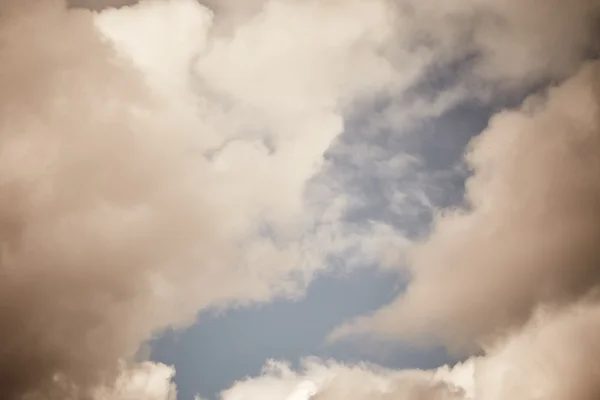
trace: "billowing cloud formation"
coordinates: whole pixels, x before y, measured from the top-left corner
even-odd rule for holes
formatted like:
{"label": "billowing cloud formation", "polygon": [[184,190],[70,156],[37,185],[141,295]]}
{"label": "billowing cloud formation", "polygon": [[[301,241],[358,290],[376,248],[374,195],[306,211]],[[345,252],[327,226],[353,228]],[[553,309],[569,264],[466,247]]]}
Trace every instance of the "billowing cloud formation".
{"label": "billowing cloud formation", "polygon": [[562,305],[571,303],[591,294],[598,288],[600,253],[597,244],[600,237],[598,169],[600,137],[598,90],[598,63],[592,63],[567,82],[543,95],[529,98],[520,110],[503,112],[493,117],[486,131],[473,140],[466,160],[475,173],[467,182],[468,209],[446,212],[437,219],[431,235],[412,249],[410,256],[411,285],[398,300],[371,318],[357,322],[356,329],[417,338],[430,333],[441,340],[459,345],[482,344],[504,330],[525,323],[540,304]]}
{"label": "billowing cloud formation", "polygon": [[[476,56],[477,64],[476,71],[483,77],[490,78],[510,86],[523,84],[530,80],[537,80],[545,75],[561,75],[571,72],[579,66],[580,61],[597,48],[596,38],[597,20],[600,3],[596,0],[580,0],[569,2],[554,0],[539,2],[532,0],[521,1],[517,0],[452,0],[442,4],[431,2],[397,2],[411,11],[408,15],[417,16],[413,23],[416,30],[424,33],[442,47],[450,43],[453,47],[453,56],[471,54]],[[463,51],[455,51],[462,47]]]}
{"label": "billowing cloud formation", "polygon": [[[261,377],[238,382],[222,395],[224,400],[288,399],[293,398],[332,400],[350,399],[531,400],[594,399],[600,397],[599,370],[600,349],[597,337],[600,327],[600,305],[598,298],[599,228],[598,177],[600,134],[598,79],[600,64],[594,62],[585,65],[577,75],[545,94],[530,97],[519,110],[501,112],[492,119],[487,130],[473,141],[467,156],[473,175],[467,183],[468,208],[449,212],[439,217],[430,236],[412,249],[410,269],[413,278],[406,292],[394,303],[377,313],[338,330],[334,336],[357,332],[383,335],[391,339],[434,339],[453,346],[479,348],[482,354],[452,368],[444,367],[434,371],[390,371],[367,365],[347,366],[309,361],[301,372],[294,372],[279,364],[267,369]],[[314,394],[299,397],[308,386]]]}
{"label": "billowing cloud formation", "polygon": [[308,359],[303,362],[303,368],[301,372],[294,371],[284,363],[270,362],[265,368],[261,377],[238,382],[230,389],[222,393],[222,400],[306,400],[310,399],[329,400],[345,399],[352,400],[381,399],[418,400],[458,400],[463,399],[467,389],[460,386],[452,380],[454,374],[458,375],[463,369],[470,373],[471,365],[460,365],[452,371],[444,370],[439,373],[432,371],[393,371],[366,364],[360,365],[345,365],[313,359]]}
{"label": "billowing cloud formation", "polygon": [[94,394],[94,398],[100,400],[134,400],[138,399],[151,400],[176,400],[177,392],[175,385],[171,381],[174,374],[174,369],[163,364],[146,362],[137,365],[133,368],[127,368],[122,365],[115,383],[109,387],[100,387]]}
{"label": "billowing cloud formation", "polygon": [[451,368],[445,367],[429,371],[409,370],[393,371],[366,364],[358,365],[344,365],[308,360],[300,372],[291,371],[285,364],[275,363],[268,364],[262,376],[238,382],[230,389],[222,393],[222,400],[317,400],[380,400],[493,400],[514,399],[519,400],[542,399],[548,400],[583,399],[596,399],[600,393],[600,385],[598,381],[598,355],[600,351],[597,338],[600,321],[600,306],[592,304],[578,304],[564,310],[548,309],[540,310],[523,329],[515,331],[487,349],[485,355],[472,358]]}
{"label": "billowing cloud formation", "polygon": [[333,338],[354,333],[369,333],[401,340],[433,340],[461,348],[478,349],[484,354],[471,360],[474,370],[472,378],[473,396],[465,399],[594,399],[600,395],[598,376],[600,305],[598,301],[600,252],[597,245],[600,237],[599,222],[600,100],[598,91],[600,64],[590,61],[573,77],[544,94],[529,97],[519,110],[501,112],[493,117],[487,129],[472,141],[466,160],[473,173],[466,186],[467,209],[445,211],[436,221],[430,236],[412,248],[409,255],[411,280],[407,290],[393,303],[371,316],[361,318],[334,331]]}
{"label": "billowing cloud formation", "polygon": [[[1,74],[0,219],[1,257],[0,306],[0,397],[4,399],[97,399],[98,388],[128,374],[128,364],[141,344],[161,328],[187,323],[204,307],[234,302],[263,301],[275,295],[298,295],[327,252],[343,250],[346,242],[337,229],[338,205],[305,198],[304,188],[319,169],[325,149],[343,129],[341,109],[354,95],[382,85],[377,79],[359,80],[377,60],[376,45],[385,35],[384,12],[375,2],[372,6],[356,3],[339,12],[319,13],[315,5],[291,9],[274,6],[263,23],[247,25],[232,41],[207,40],[213,13],[192,0],[156,1],[98,14],[78,9],[68,10],[60,0],[3,2],[0,35],[3,41]],[[322,17],[314,37],[276,36],[271,30],[281,29],[281,18],[301,18]],[[362,26],[351,23],[358,14],[368,18]],[[357,70],[340,68],[352,63]]]}
{"label": "billowing cloud formation", "polygon": [[[473,84],[510,89],[568,75],[593,48],[597,1],[449,1],[443,5],[412,1],[255,0],[241,6],[235,1],[151,0],[140,2],[96,2],[96,12],[80,8],[90,2],[47,0],[14,0],[0,5],[0,86],[0,398],[10,400],[102,399],[172,399],[171,368],[133,362],[139,345],[163,328],[187,324],[202,308],[299,295],[329,253],[352,254],[371,261],[387,242],[404,242],[391,227],[376,223],[366,228],[345,226],[341,219],[351,198],[322,175],[324,155],[344,130],[345,118],[365,102],[384,97],[390,105],[373,124],[395,124],[441,112],[466,96],[482,96]],[[374,317],[375,331],[408,337],[434,330],[457,344],[478,342],[524,324],[540,303],[571,304],[596,288],[595,199],[596,66],[590,66],[575,79],[550,93],[547,101],[533,100],[524,111],[499,116],[475,144],[470,159],[475,171],[467,193],[474,209],[441,218],[431,237],[411,254],[414,281],[402,301]],[[306,370],[343,378],[301,387],[299,393],[326,397],[383,395],[378,375],[392,381],[396,393],[459,399],[464,393],[430,372],[371,372],[370,368],[312,364]],[[407,105],[406,93],[413,93],[434,68],[460,61],[467,67],[446,92]],[[361,391],[346,387],[346,375],[371,381]],[[296,374],[279,366],[285,377]]]}

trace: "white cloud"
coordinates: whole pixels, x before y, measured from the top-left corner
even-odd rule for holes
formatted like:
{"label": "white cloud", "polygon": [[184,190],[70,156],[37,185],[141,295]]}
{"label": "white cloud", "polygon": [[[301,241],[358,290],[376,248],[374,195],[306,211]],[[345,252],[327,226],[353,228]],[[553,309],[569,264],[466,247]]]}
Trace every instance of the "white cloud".
{"label": "white cloud", "polygon": [[[466,96],[481,96],[480,91],[470,92],[473,83],[498,84],[503,90],[569,74],[590,45],[597,2],[581,0],[574,5],[560,2],[483,1],[449,2],[434,9],[429,2],[284,0],[255,1],[242,8],[227,0],[211,9],[191,0],[148,0],[137,5],[98,12],[69,9],[59,0],[4,1],[0,7],[1,64],[0,69],[0,272],[0,322],[14,328],[0,333],[0,375],[8,377],[0,392],[8,400],[36,398],[65,399],[97,395],[115,379],[128,396],[170,397],[170,368],[145,364],[126,371],[118,360],[131,359],[140,345],[158,330],[190,323],[201,308],[299,295],[330,252],[356,255],[349,263],[396,259],[382,248],[405,246],[407,241],[386,223],[359,228],[342,223],[345,207],[353,201],[343,188],[326,188],[324,154],[344,131],[347,117],[363,102],[385,95],[394,99],[375,126],[397,125],[441,113]],[[404,382],[408,373],[311,364],[306,373],[328,378],[326,394],[349,393],[344,380],[331,375],[330,368],[349,379],[365,376],[369,384],[350,393],[356,397],[386,394],[387,378]],[[473,51],[482,57],[444,93],[406,107],[405,91],[420,83],[431,67],[464,58]],[[586,128],[593,116],[579,114],[587,96],[556,99],[558,121],[541,112],[530,118],[511,114],[497,124],[536,126],[538,115],[560,145],[562,128]],[[566,288],[557,283],[568,275],[559,266],[549,274],[517,275],[525,280],[543,277],[541,293],[515,288],[516,300],[507,298],[509,321],[530,310],[538,299]],[[469,190],[481,213],[500,204],[475,188],[480,183],[492,192],[506,195],[503,178],[486,185],[484,176]],[[431,388],[430,372],[414,372],[419,378],[403,392],[444,397],[453,391],[445,384]],[[480,143],[472,161],[493,175],[500,158]],[[279,366],[277,376],[269,378],[281,393],[297,388],[297,373]],[[571,230],[586,251],[588,219],[574,211]],[[489,316],[457,330],[466,340],[488,330]],[[459,249],[422,254],[427,266],[462,255]],[[454,317],[458,311],[443,308],[480,293],[459,296],[451,285],[438,296],[452,294],[441,310]],[[462,240],[452,222],[431,238],[431,243],[451,232],[451,245]],[[430,298],[429,271],[443,272],[430,266],[414,273]],[[488,132],[481,141],[499,146],[504,157],[512,155],[506,143]],[[570,279],[564,294],[579,294],[588,280]],[[136,383],[144,373],[157,379],[147,393]],[[579,176],[567,187],[576,192],[587,184],[586,175]],[[559,249],[567,247],[558,235],[543,237]],[[585,90],[577,80],[556,93]],[[428,327],[429,317],[418,315],[413,329]],[[536,172],[546,165],[546,157],[532,159]],[[558,145],[547,149],[559,156],[570,156],[568,145],[565,154]],[[458,214],[458,229],[471,219]],[[524,150],[535,150],[525,135]],[[534,181],[553,193],[544,180]],[[489,301],[476,310],[489,311]],[[420,300],[418,289],[408,294]],[[572,23],[560,24],[566,14]],[[571,205],[569,197],[559,207]],[[509,168],[509,177],[520,175]]]}
{"label": "white cloud", "polygon": [[[493,346],[487,348],[482,356],[471,358],[452,367],[444,366],[434,370],[391,370],[368,364],[347,365],[317,360],[305,360],[301,369],[296,372],[283,363],[271,363],[260,376],[237,382],[229,389],[222,393],[221,400],[282,400],[291,398],[319,400],[392,400],[498,400],[507,399],[524,400],[537,399],[560,400],[570,398],[593,399],[600,393],[597,375],[599,366],[597,336],[600,321],[598,304],[576,304],[564,310],[548,309],[540,310],[524,328],[513,331]],[[313,394],[309,397],[299,397],[309,390]]]}
{"label": "white cloud", "polygon": [[[84,395],[119,375],[118,359],[130,359],[145,340],[165,327],[185,325],[203,308],[236,302],[265,301],[277,295],[298,296],[315,271],[324,267],[324,256],[330,251],[343,251],[358,239],[339,227],[340,202],[305,197],[306,184],[319,172],[324,152],[344,128],[341,104],[364,91],[377,90],[378,81],[356,81],[377,58],[375,49],[385,15],[377,5],[341,4],[322,13],[321,5],[275,4],[264,14],[265,23],[242,25],[230,43],[210,36],[212,13],[192,0],[150,1],[129,8],[109,9],[100,13],[66,9],[60,1],[30,1],[3,3],[1,36],[10,39],[0,51],[8,61],[0,67],[0,82],[5,89],[0,98],[1,137],[0,208],[3,278],[0,282],[1,320],[16,330],[0,333],[3,350],[0,373],[15,377],[2,388],[2,397],[11,400],[33,395],[61,399]],[[297,32],[288,39],[295,49],[283,44],[277,30],[301,15],[324,18],[315,26],[315,36],[303,41]],[[298,51],[314,68],[300,66]],[[354,64],[357,69],[344,76],[344,64]],[[359,14],[367,17],[362,25],[351,23]],[[234,84],[236,67],[245,79]],[[331,23],[345,25],[343,32],[331,28]],[[240,62],[253,63],[253,68],[239,69]],[[249,39],[260,40],[262,51]],[[265,53],[253,58],[255,49]]]}
{"label": "white cloud", "polygon": [[143,362],[130,369],[124,368],[113,387],[107,388],[100,388],[94,396],[94,400],[175,400],[177,396],[177,391],[175,386],[171,381],[175,373],[174,368],[159,363]]}
{"label": "white cloud", "polygon": [[469,208],[443,212],[435,222],[430,236],[409,250],[409,263],[412,280],[407,290],[394,302],[371,317],[357,319],[355,323],[339,329],[333,336],[351,332],[372,332],[392,337],[439,340],[466,347],[489,342],[506,329],[526,323],[539,304],[570,304],[598,288],[597,263],[599,257],[596,242],[599,233],[596,219],[600,210],[597,205],[597,158],[593,150],[598,142],[597,95],[596,90],[598,63],[590,63],[573,78],[553,89],[544,97],[535,96],[527,100],[520,110],[502,112],[492,118],[489,127],[471,143],[467,159],[474,173],[466,183]]}
{"label": "white cloud", "polygon": [[314,359],[303,360],[302,370],[294,371],[285,363],[271,362],[267,366],[260,377],[252,378],[237,382],[229,389],[223,392],[221,398],[227,400],[305,400],[312,399],[331,400],[346,399],[351,400],[384,399],[412,400],[419,399],[460,400],[469,398],[464,388],[453,381],[453,374],[458,374],[460,369],[469,374],[471,365],[459,366],[452,370],[446,369],[438,371],[422,371],[416,370],[394,371],[368,364],[348,365]]}

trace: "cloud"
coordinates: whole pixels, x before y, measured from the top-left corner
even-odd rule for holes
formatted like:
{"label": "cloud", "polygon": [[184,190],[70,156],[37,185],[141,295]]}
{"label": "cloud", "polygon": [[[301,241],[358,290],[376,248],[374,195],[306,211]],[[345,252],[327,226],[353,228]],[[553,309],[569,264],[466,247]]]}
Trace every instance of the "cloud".
{"label": "cloud", "polygon": [[[596,398],[600,392],[597,382],[597,350],[594,338],[598,330],[598,265],[600,257],[596,244],[600,235],[598,228],[598,141],[600,137],[598,83],[599,63],[587,62],[569,79],[544,93],[531,96],[518,109],[502,111],[490,119],[488,128],[471,142],[464,158],[472,173],[466,184],[466,207],[442,211],[434,222],[429,236],[409,247],[407,263],[411,278],[408,288],[396,301],[371,315],[359,318],[335,330],[330,339],[360,334],[421,343],[441,342],[454,349],[479,352],[482,356],[471,359],[473,394],[465,399]],[[566,59],[573,63],[553,64],[548,57],[553,56],[552,50],[544,50],[543,70],[527,60],[525,69],[518,73],[520,86],[530,73],[537,78],[561,74],[579,64],[576,52],[594,45],[590,36],[577,26],[564,31],[570,43]],[[483,65],[477,71],[502,83],[515,71],[509,70],[505,77]],[[553,37],[543,29],[551,17],[539,20],[539,47],[545,49],[545,39]],[[543,11],[542,15],[554,16],[561,8],[555,5],[556,9]],[[589,11],[598,7],[594,2],[579,5]],[[487,48],[492,61],[492,49],[500,43],[492,40]],[[572,15],[581,10],[561,10]],[[521,19],[514,15],[514,25]]]}
{"label": "cloud", "polygon": [[100,400],[134,400],[138,399],[151,400],[175,400],[177,396],[177,391],[175,385],[170,381],[175,373],[173,368],[160,363],[144,362],[132,367],[121,365],[122,369],[113,386],[109,388],[101,388],[94,394],[94,398]]}
{"label": "cloud", "polygon": [[570,398],[593,399],[600,395],[600,386],[597,379],[599,349],[596,339],[600,321],[600,308],[597,303],[582,303],[560,310],[553,308],[543,308],[537,312],[528,324],[517,333],[510,335],[503,344],[487,350],[487,356],[477,360],[475,372],[476,398],[495,399],[513,398],[518,399],[543,398],[553,400]]}
{"label": "cloud", "polygon": [[[320,197],[305,198],[306,187],[323,165],[323,153],[344,128],[342,109],[356,97],[379,89],[386,78],[371,78],[363,72],[380,63],[375,47],[385,36],[384,10],[376,3],[324,8],[318,4],[273,4],[259,20],[241,26],[232,41],[211,37],[213,12],[191,0],[151,1],[98,13],[83,9],[68,9],[58,0],[4,2],[0,8],[2,47],[0,114],[1,126],[0,145],[0,321],[5,328],[0,333],[0,397],[9,400],[119,397],[113,390],[137,391],[138,373],[148,373],[161,385],[151,399],[171,396],[165,368],[131,364],[140,345],[164,328],[188,325],[202,308],[268,300],[275,296],[298,296],[329,253],[341,251],[358,243],[357,231],[345,232],[338,222],[344,203]],[[319,17],[313,36],[306,37],[292,30],[288,38],[275,34],[300,17],[306,22]],[[363,25],[352,23],[358,15],[366,17]]]}
{"label": "cloud", "polygon": [[571,398],[594,399],[600,394],[600,386],[597,379],[599,349],[597,339],[600,320],[600,308],[597,303],[580,303],[563,310],[552,308],[540,309],[523,328],[512,332],[501,341],[486,349],[485,354],[467,360],[452,367],[444,366],[434,370],[391,370],[368,364],[347,365],[308,359],[297,372],[282,362],[272,362],[266,366],[261,376],[240,381],[222,393],[222,400],[278,400],[282,399],[343,400],[389,399],[402,400],[465,400],[538,399],[559,400]]}
{"label": "cloud", "polygon": [[597,267],[600,257],[596,244],[600,233],[597,222],[599,216],[597,175],[598,171],[596,148],[599,139],[598,110],[598,63],[587,64],[575,77],[545,94],[529,98],[519,110],[502,112],[491,119],[489,127],[472,142],[466,158],[474,173],[465,186],[469,208],[445,212],[437,218],[430,236],[410,249],[409,262],[412,279],[407,291],[393,303],[375,314],[338,330],[333,336],[355,331],[376,332],[390,337],[423,338],[426,334],[432,339],[463,346],[487,343],[506,329],[526,323],[539,304],[569,304],[591,294],[599,285]]}
{"label": "cloud", "polygon": [[[434,371],[394,371],[367,364],[349,365],[315,359],[305,359],[300,371],[294,371],[287,364],[273,361],[266,365],[261,376],[237,382],[233,387],[223,392],[221,396],[222,400],[328,400],[347,399],[351,400],[382,399],[396,399],[400,400],[419,399],[438,399],[442,400],[463,399],[465,389],[451,382],[453,371],[444,370],[445,376]],[[460,366],[455,369],[463,368],[468,371],[469,366]]]}
{"label": "cloud", "polygon": [[[390,101],[372,125],[397,128],[414,120],[438,115],[466,97],[481,97],[474,84],[497,86],[503,90],[569,74],[592,47],[597,2],[522,2],[452,1],[438,9],[425,2],[256,0],[242,7],[240,3],[184,0],[129,2],[99,2],[93,5],[55,0],[4,1],[0,7],[1,56],[0,81],[0,325],[0,397],[6,400],[136,398],[172,400],[171,367],[132,362],[140,345],[162,329],[187,325],[204,308],[299,296],[315,274],[324,268],[327,254],[345,254],[352,265],[395,258],[383,249],[407,243],[390,224],[376,222],[359,226],[342,221],[353,197],[342,187],[332,187],[325,154],[344,133],[349,115],[380,96]],[[596,101],[593,64],[568,84],[551,92],[546,102],[534,101],[523,111],[500,116],[474,145],[470,159],[477,172],[468,186],[474,210],[443,216],[430,239],[412,252],[414,281],[403,301],[374,319],[379,333],[411,335],[434,328],[456,342],[479,340],[525,322],[541,301],[568,305],[595,288],[594,159],[595,110],[584,111]],[[323,397],[348,393],[345,380],[364,375],[371,384],[351,393],[357,396],[383,395],[376,374],[383,374],[403,391],[407,372],[371,372],[371,367],[317,366],[307,367],[329,378],[331,367],[345,378],[328,381]],[[474,53],[476,61],[442,93],[412,103],[411,99],[435,67],[465,61]],[[425,396],[456,396],[445,382],[431,386],[431,372],[414,372],[420,377],[405,390]],[[470,317],[463,309],[481,294],[495,294],[494,300],[477,302]],[[411,321],[408,332],[395,322],[398,315]],[[295,373],[278,367],[296,388]],[[451,274],[440,266],[457,259]],[[467,236],[454,234],[467,225]],[[560,24],[566,14],[572,23]],[[519,286],[508,282],[518,276]]]}
{"label": "cloud", "polygon": [[[0,157],[0,212],[2,247],[0,294],[2,327],[0,367],[2,399],[90,397],[98,384],[107,383],[118,373],[119,358],[131,358],[139,345],[156,330],[192,319],[198,307],[234,293],[230,270],[219,268],[227,259],[223,235],[213,213],[217,211],[202,192],[204,161],[192,156],[195,128],[169,111],[161,111],[136,70],[114,62],[113,50],[99,39],[91,12],[68,11],[58,2],[28,2],[3,4],[2,55],[9,60],[0,67],[3,91],[0,101],[2,126]],[[219,290],[210,289],[219,282]]]}
{"label": "cloud", "polygon": [[129,6],[139,3],[139,0],[66,0],[67,7],[87,9],[98,11],[108,8],[115,8]]}

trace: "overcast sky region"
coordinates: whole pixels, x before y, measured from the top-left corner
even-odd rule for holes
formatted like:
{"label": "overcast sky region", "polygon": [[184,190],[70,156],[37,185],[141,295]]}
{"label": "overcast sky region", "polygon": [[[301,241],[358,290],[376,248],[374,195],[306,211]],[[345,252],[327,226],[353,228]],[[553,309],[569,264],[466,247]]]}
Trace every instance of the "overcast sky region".
{"label": "overcast sky region", "polygon": [[0,400],[597,400],[600,396],[600,129],[599,0],[3,0],[0,7]]}

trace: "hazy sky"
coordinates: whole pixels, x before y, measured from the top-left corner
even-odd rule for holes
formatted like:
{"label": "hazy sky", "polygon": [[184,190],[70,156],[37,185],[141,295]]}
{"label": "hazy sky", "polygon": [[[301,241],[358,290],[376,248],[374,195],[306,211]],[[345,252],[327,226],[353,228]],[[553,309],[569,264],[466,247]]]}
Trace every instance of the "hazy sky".
{"label": "hazy sky", "polygon": [[0,3],[0,353],[0,398],[8,400],[501,400],[594,400],[600,396],[600,245],[600,67],[596,58],[600,0],[519,0],[173,0],[115,1],[7,0]]}

